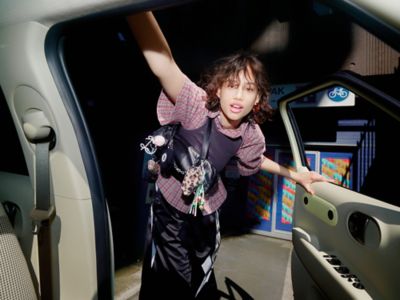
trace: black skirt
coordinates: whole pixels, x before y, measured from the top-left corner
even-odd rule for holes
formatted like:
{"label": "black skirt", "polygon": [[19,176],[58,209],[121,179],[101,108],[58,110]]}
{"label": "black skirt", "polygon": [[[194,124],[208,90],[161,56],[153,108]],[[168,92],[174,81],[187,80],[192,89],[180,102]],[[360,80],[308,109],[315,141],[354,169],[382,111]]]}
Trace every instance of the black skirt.
{"label": "black skirt", "polygon": [[216,282],[213,270],[213,266],[220,243],[220,236],[218,212],[203,216],[200,212],[195,216],[180,212],[169,204],[159,192],[157,192],[151,209],[146,240],[145,258],[143,263],[142,276],[142,281],[139,299],[144,300],[162,299],[183,299],[187,300],[194,299],[219,299]]}

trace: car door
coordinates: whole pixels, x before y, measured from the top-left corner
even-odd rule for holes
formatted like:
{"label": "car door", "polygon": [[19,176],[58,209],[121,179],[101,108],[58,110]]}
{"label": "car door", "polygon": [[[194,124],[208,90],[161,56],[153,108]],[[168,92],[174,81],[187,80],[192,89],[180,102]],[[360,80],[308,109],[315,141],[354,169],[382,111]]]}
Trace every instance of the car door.
{"label": "car door", "polygon": [[142,1],[130,3],[122,0],[82,1],[53,1],[51,6],[47,1],[35,2],[23,1],[1,1],[0,6],[0,130],[2,137],[0,159],[0,267],[0,298],[11,299],[19,298],[13,291],[23,291],[21,299],[34,299],[36,295],[42,299],[112,299],[114,295],[114,265],[112,233],[107,203],[100,171],[91,136],[65,64],[64,46],[66,34],[71,27],[78,27],[88,19],[122,12],[149,9],[183,3],[188,1]]}
{"label": "car door", "polygon": [[[400,269],[398,254],[400,250],[400,201],[396,189],[399,179],[398,169],[400,165],[397,158],[400,149],[395,142],[400,128],[400,106],[397,75],[363,77],[349,72],[342,72],[321,80],[281,99],[279,107],[289,138],[296,170],[313,170],[334,179],[335,183],[313,183],[315,194],[306,193],[302,187],[297,186],[294,206],[292,270],[293,290],[296,299],[400,299],[400,290],[397,279]],[[364,1],[323,1],[334,9],[346,14],[353,20],[399,51],[399,32],[398,6],[389,1],[378,2]]]}
{"label": "car door", "polygon": [[[40,295],[41,299],[87,299],[92,298],[109,299],[112,295],[112,263],[110,231],[105,200],[102,191],[93,151],[79,115],[73,112],[68,113],[65,104],[50,72],[45,50],[46,35],[49,29],[38,21],[32,21],[0,26],[0,66],[0,84],[5,97],[1,97],[1,110],[10,122],[0,128],[6,138],[2,142],[0,177],[0,202],[7,214],[2,214],[3,219],[8,218],[12,226],[9,234],[13,233],[17,238],[24,255],[11,266],[18,276],[24,271],[17,268],[23,261],[26,265],[31,283],[35,288],[25,299],[34,298],[35,293]],[[0,284],[4,289],[19,282],[13,277],[4,275]],[[9,264],[7,257],[12,253],[12,249],[7,249],[1,256],[1,264]],[[18,296],[6,296],[8,300]]]}
{"label": "car door", "polygon": [[363,81],[358,75],[342,72],[306,87],[293,95],[285,97],[279,104],[281,114],[288,133],[296,168],[303,171],[309,169],[310,161],[306,157],[306,153],[314,153],[318,167],[312,167],[325,176],[334,179],[335,183],[313,183],[315,194],[311,195],[297,185],[294,207],[292,273],[294,296],[298,299],[399,299],[400,289],[397,278],[400,268],[398,257],[400,249],[400,203],[396,188],[399,177],[397,171],[399,166],[397,155],[400,149],[393,142],[400,129],[400,102]]}

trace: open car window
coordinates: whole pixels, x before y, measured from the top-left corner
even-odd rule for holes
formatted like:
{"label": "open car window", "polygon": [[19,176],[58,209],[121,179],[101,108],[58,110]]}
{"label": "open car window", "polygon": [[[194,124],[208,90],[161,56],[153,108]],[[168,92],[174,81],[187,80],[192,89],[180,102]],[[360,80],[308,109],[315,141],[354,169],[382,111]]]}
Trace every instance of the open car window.
{"label": "open car window", "polygon": [[[374,88],[370,87],[365,90],[358,91],[357,88],[333,83],[327,87],[306,95],[289,103],[288,106],[298,127],[305,151],[306,161],[309,167],[327,177],[333,178],[338,185],[377,199],[399,206],[400,202],[395,187],[398,180],[397,171],[400,166],[400,162],[396,157],[400,150],[398,143],[393,142],[394,135],[400,130],[399,104],[393,97],[377,92],[373,95]],[[346,73],[338,77],[340,82],[354,77]]]}

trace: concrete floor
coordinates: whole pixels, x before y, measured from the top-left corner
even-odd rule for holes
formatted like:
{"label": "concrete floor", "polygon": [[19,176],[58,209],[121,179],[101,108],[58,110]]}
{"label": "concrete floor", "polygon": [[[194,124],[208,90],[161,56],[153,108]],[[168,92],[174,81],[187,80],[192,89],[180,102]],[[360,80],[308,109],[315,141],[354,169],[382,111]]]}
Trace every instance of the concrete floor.
{"label": "concrete floor", "polygon": [[[245,234],[245,235],[226,237],[222,239],[221,247],[215,265],[215,273],[217,280],[219,290],[225,295],[221,299],[237,300],[241,299],[251,300],[249,299],[261,300],[265,299],[272,300],[293,300],[293,295],[291,283],[290,262],[292,247],[291,242],[279,239],[271,238],[260,235],[252,234]],[[137,300],[140,286],[140,265],[134,265],[116,272],[115,300]]]}

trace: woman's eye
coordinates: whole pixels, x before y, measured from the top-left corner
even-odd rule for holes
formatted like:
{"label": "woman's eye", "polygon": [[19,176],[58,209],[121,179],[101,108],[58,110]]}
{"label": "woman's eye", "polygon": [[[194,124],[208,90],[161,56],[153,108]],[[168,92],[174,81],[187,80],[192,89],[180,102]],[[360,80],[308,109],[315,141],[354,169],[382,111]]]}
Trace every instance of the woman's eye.
{"label": "woman's eye", "polygon": [[238,86],[239,85],[233,82],[229,82],[228,85],[229,88],[237,88]]}
{"label": "woman's eye", "polygon": [[248,86],[246,89],[248,90],[246,91],[252,92],[256,89],[252,86]]}

